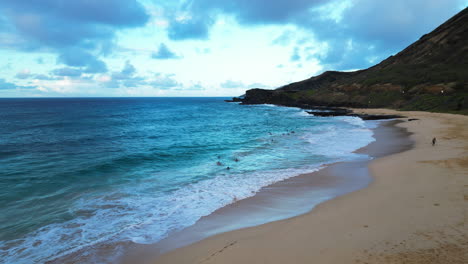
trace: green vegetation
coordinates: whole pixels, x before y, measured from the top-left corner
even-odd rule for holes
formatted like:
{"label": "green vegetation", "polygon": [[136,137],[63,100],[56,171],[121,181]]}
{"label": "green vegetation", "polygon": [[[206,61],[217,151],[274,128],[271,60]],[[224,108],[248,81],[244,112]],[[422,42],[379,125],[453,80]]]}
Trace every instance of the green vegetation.
{"label": "green vegetation", "polygon": [[407,89],[420,84],[436,84],[453,82],[455,80],[459,83],[468,83],[468,64],[464,65],[442,65],[421,64],[417,65],[391,65],[393,66],[380,71],[371,73],[364,78],[361,82],[364,85],[369,86],[377,84],[382,84],[389,83],[401,85]]}
{"label": "green vegetation", "polygon": [[468,114],[468,92],[466,91],[446,96],[444,95],[436,95],[424,94],[414,98],[405,105],[401,110],[417,110],[437,112],[457,113],[462,114]]}

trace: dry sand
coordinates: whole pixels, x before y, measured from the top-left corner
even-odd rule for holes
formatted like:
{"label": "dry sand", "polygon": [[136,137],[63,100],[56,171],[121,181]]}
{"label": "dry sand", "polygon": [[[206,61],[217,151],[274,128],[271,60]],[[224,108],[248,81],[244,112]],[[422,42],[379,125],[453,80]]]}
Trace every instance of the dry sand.
{"label": "dry sand", "polygon": [[[403,122],[397,125],[408,129],[415,144],[411,150],[377,159],[368,165],[374,179],[369,187],[334,199],[319,205],[309,213],[289,219],[229,232],[211,237],[186,247],[174,250],[156,259],[156,263],[315,263],[468,263],[468,228],[467,224],[468,194],[468,117],[464,116],[421,112],[397,112],[411,118],[420,119],[409,122]],[[395,111],[380,109],[356,109],[357,112],[378,113],[395,113]],[[438,139],[436,145],[432,146],[431,141],[434,136]]]}

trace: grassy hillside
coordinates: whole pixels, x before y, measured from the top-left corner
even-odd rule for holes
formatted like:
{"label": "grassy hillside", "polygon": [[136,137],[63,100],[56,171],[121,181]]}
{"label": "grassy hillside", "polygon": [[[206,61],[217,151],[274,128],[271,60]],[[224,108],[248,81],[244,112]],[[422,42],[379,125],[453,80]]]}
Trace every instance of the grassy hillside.
{"label": "grassy hillside", "polygon": [[352,72],[342,72],[330,71],[306,80],[286,85],[273,91],[261,92],[257,89],[247,91],[244,103],[272,103],[289,105],[296,104],[331,106],[380,107],[394,108],[405,110],[419,110],[468,114],[468,7],[430,33],[423,36],[416,42],[397,54],[368,69]]}

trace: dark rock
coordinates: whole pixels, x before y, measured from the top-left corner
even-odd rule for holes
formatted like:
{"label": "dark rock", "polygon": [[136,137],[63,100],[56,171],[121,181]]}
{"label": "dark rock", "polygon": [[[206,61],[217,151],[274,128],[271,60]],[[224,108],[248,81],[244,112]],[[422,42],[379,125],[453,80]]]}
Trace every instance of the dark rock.
{"label": "dark rock", "polygon": [[256,89],[247,90],[245,98],[242,100],[242,104],[248,105],[253,104],[274,104],[286,106],[294,106],[298,103],[288,95],[291,93],[284,93],[280,91],[273,90],[269,90],[256,88]]}
{"label": "dark rock", "polygon": [[234,97],[230,100],[223,100],[226,102],[242,102],[243,98],[239,97]]}
{"label": "dark rock", "polygon": [[361,114],[353,113],[351,110],[347,109],[332,109],[334,110],[320,111],[306,111],[306,112],[315,116],[323,117],[344,116],[349,116],[358,117],[364,120],[381,120],[398,118],[402,118],[404,116],[398,115],[389,115],[367,114]]}
{"label": "dark rock", "polygon": [[399,118],[403,118],[405,116],[397,115],[383,115],[365,114],[351,114],[346,116],[353,116],[358,117],[364,120],[382,120]]}
{"label": "dark rock", "polygon": [[352,111],[348,109],[340,108],[328,108],[320,107],[316,107],[312,110],[320,110],[318,111],[306,111],[306,112],[315,116],[325,117],[336,116],[344,116],[349,114],[353,112]]}

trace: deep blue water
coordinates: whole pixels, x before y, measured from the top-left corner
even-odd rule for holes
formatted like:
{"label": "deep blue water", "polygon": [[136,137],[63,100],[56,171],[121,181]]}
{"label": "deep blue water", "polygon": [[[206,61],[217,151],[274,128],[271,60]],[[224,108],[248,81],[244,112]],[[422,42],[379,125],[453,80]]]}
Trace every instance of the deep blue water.
{"label": "deep blue water", "polygon": [[192,225],[200,218],[227,204],[253,195],[262,187],[301,173],[315,170],[326,163],[357,158],[353,151],[372,142],[372,133],[360,119],[351,117],[333,118],[318,118],[307,114],[301,109],[270,106],[243,106],[233,103],[225,103],[222,98],[64,98],[58,99],[0,99],[0,263],[28,263],[43,262],[94,244],[109,241],[132,241],[138,243],[153,243],[165,237],[170,232]]}

